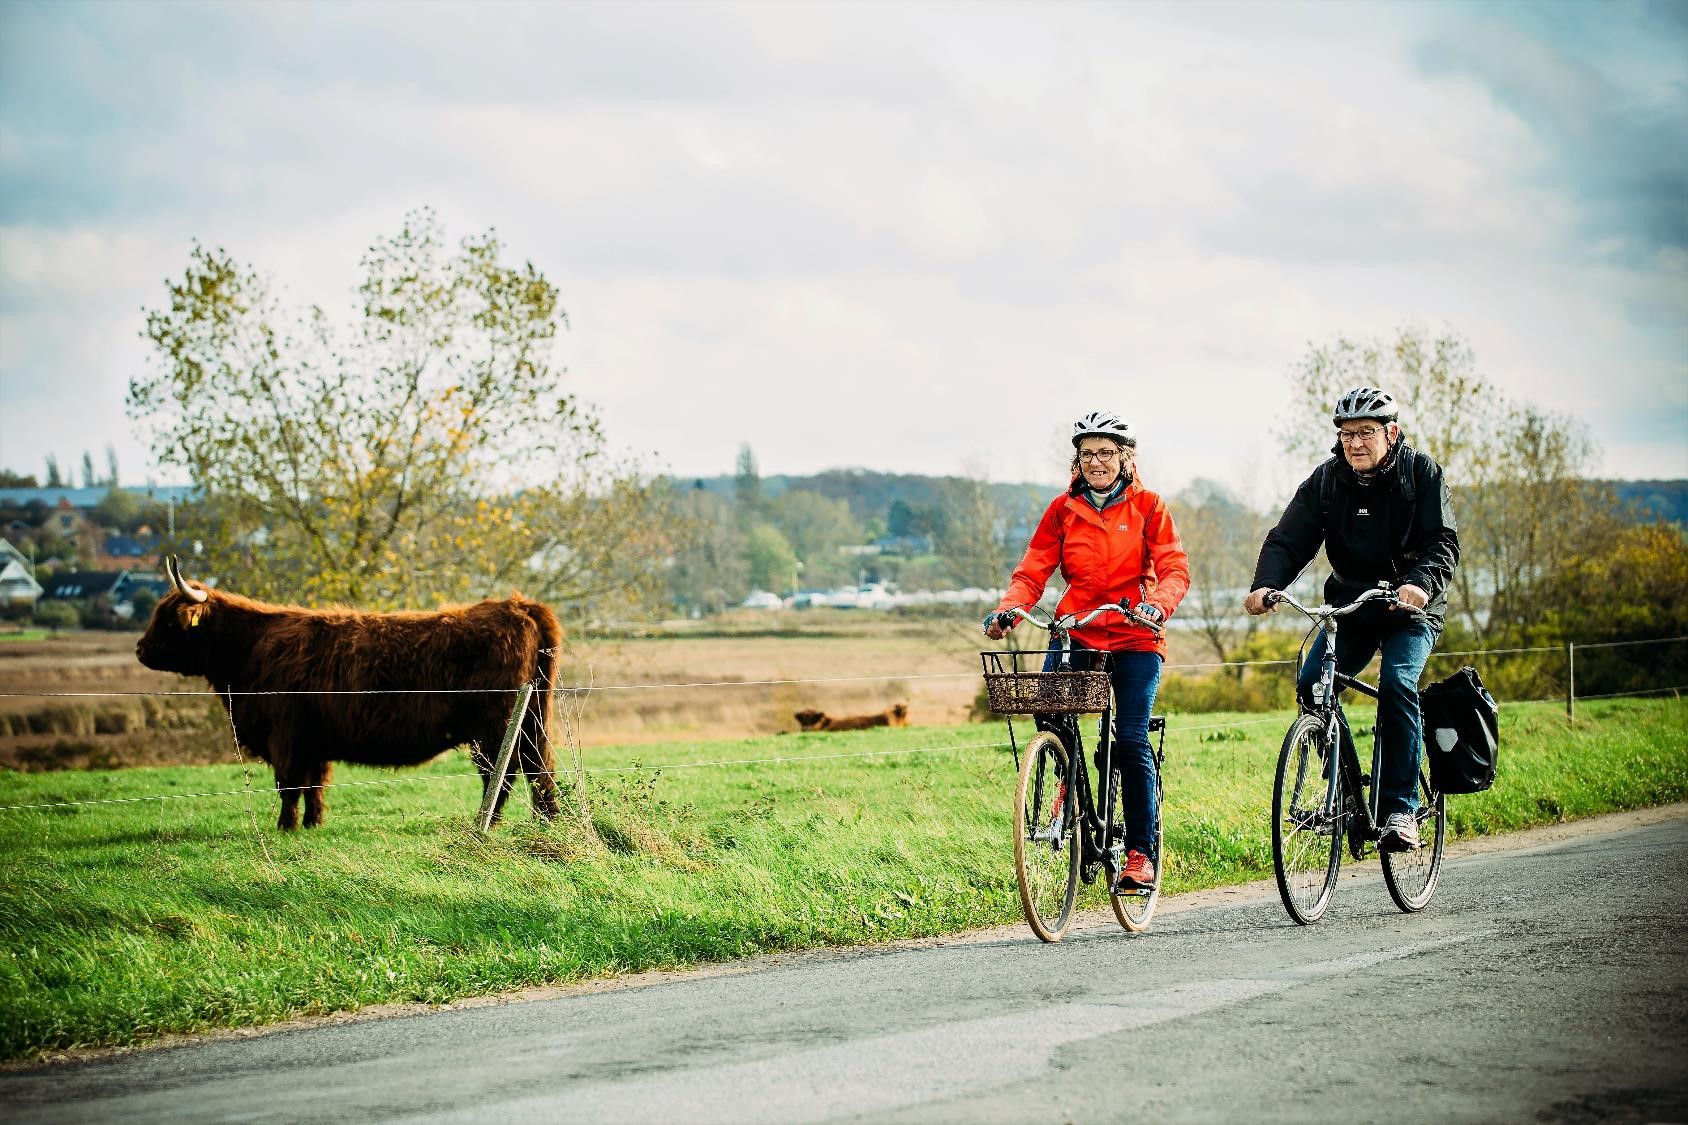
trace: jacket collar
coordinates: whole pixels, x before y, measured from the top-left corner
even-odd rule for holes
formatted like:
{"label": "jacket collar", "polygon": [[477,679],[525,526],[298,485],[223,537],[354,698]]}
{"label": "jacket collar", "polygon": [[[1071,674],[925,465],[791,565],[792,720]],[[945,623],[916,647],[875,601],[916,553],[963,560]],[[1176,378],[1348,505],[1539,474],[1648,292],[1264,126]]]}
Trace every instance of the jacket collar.
{"label": "jacket collar", "polygon": [[[1082,483],[1082,476],[1075,473],[1067,492],[1069,508],[1099,526],[1104,525],[1103,512],[1099,512],[1080,494],[1087,486]],[[1122,503],[1134,502],[1136,497],[1145,491],[1141,473],[1135,472],[1131,483],[1108,504],[1105,512]]]}
{"label": "jacket collar", "polygon": [[1343,487],[1351,489],[1392,483],[1398,492],[1410,499],[1414,491],[1411,473],[1415,452],[1406,442],[1404,436],[1396,441],[1379,470],[1367,481],[1363,481],[1347,462],[1339,438],[1332,449],[1336,478]]}

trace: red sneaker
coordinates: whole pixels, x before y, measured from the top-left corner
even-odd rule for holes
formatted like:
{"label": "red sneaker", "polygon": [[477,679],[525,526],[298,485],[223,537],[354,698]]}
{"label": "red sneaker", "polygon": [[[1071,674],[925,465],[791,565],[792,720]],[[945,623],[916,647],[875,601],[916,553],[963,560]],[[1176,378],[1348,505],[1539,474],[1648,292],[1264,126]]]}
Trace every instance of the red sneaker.
{"label": "red sneaker", "polygon": [[1145,853],[1132,849],[1127,855],[1124,865],[1115,884],[1115,891],[1152,887],[1155,879],[1155,866]]}

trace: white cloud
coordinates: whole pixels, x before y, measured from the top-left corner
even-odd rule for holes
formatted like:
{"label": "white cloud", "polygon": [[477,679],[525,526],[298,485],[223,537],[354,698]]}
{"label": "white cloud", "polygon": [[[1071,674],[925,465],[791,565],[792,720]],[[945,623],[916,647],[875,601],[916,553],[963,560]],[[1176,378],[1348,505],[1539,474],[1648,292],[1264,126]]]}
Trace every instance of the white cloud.
{"label": "white cloud", "polygon": [[[729,472],[739,442],[750,441],[768,474],[849,465],[950,473],[983,455],[997,479],[1059,477],[1057,432],[1069,416],[1105,405],[1128,412],[1143,429],[1145,473],[1170,490],[1199,475],[1255,487],[1286,370],[1310,340],[1385,334],[1413,319],[1467,334],[1485,371],[1516,395],[1587,420],[1613,473],[1688,476],[1688,260],[1668,251],[1623,259],[1597,240],[1622,237],[1588,223],[1588,196],[1563,176],[1565,129],[1545,129],[1469,68],[1425,66],[1423,44],[1465,31],[1463,9],[1320,5],[932,6],[877,7],[868,21],[853,6],[600,5],[409,8],[349,6],[78,10],[67,22],[40,8],[20,29],[34,58],[0,70],[0,465],[27,469],[126,439],[122,387],[145,357],[139,308],[158,301],[194,237],[256,264],[297,300],[348,307],[360,250],[418,205],[433,204],[454,235],[496,226],[513,257],[534,260],[559,287],[573,327],[557,346],[572,389],[601,404],[614,443],[659,451],[684,474]],[[1597,133],[1605,100],[1583,98],[1590,73],[1532,38],[1510,67],[1544,105],[1569,97]],[[1688,65],[1654,51],[1643,78],[1649,98],[1683,87]],[[1642,32],[1605,32],[1615,57]],[[1495,50],[1510,43],[1504,24],[1482,31]]]}

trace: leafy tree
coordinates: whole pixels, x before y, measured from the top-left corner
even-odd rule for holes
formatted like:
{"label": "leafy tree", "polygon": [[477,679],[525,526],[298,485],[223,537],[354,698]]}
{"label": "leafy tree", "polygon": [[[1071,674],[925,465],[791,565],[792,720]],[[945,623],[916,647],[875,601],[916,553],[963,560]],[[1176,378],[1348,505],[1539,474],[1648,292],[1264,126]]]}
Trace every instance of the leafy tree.
{"label": "leafy tree", "polygon": [[806,582],[813,584],[827,584],[853,578],[853,566],[839,551],[840,546],[859,542],[861,533],[847,503],[805,490],[788,490],[766,504],[769,523],[784,535],[798,560],[802,562]]}
{"label": "leafy tree", "polygon": [[136,494],[113,486],[92,510],[91,516],[102,527],[131,533],[144,524],[158,522],[162,512],[162,506]]}
{"label": "leafy tree", "polygon": [[746,444],[741,444],[738,456],[734,482],[734,490],[737,506],[737,516],[740,526],[747,529],[753,527],[763,516],[764,498],[756,460],[750,446]]}
{"label": "leafy tree", "polygon": [[1535,644],[1570,642],[1591,646],[1605,642],[1655,640],[1656,644],[1636,644],[1576,650],[1576,680],[1579,695],[1679,687],[1688,681],[1688,642],[1678,639],[1688,634],[1688,540],[1679,528],[1657,523],[1625,527],[1598,544],[1585,544],[1539,586],[1543,604],[1549,606],[1528,637]]}
{"label": "leafy tree", "polygon": [[[1199,478],[1172,500],[1175,521],[1190,561],[1191,589],[1180,609],[1181,616],[1193,620],[1219,663],[1239,660],[1264,619],[1241,613],[1239,605],[1263,539],[1272,522],[1266,516],[1252,510],[1219,483]],[[1239,679],[1243,669],[1233,669]]]}
{"label": "leafy tree", "polygon": [[43,601],[37,603],[33,616],[35,625],[57,632],[79,627],[81,623],[80,615],[74,605],[64,601]]}
{"label": "leafy tree", "polygon": [[716,613],[739,603],[749,591],[749,571],[744,540],[738,532],[731,503],[721,496],[699,489],[683,491],[676,504],[680,530],[667,576],[673,602],[683,610]]}
{"label": "leafy tree", "polygon": [[778,529],[766,524],[759,524],[751,529],[746,539],[745,554],[750,583],[753,588],[775,592],[792,590],[796,587],[797,558],[786,538]]}
{"label": "leafy tree", "polygon": [[50,453],[46,458],[46,467],[47,473],[44,487],[51,489],[64,487],[67,483],[62,476],[56,457]]}
{"label": "leafy tree", "polygon": [[93,459],[90,452],[84,451],[81,464],[82,482],[82,488],[95,488],[98,482],[95,471]]}
{"label": "leafy tree", "polygon": [[15,488],[36,488],[40,487],[35,476],[28,474],[22,474],[0,468],[0,487]]}
{"label": "leafy tree", "polygon": [[563,388],[548,359],[557,330],[567,323],[556,290],[532,264],[510,265],[491,231],[450,244],[432,211],[420,211],[365,253],[358,304],[348,324],[336,326],[321,308],[285,308],[262,276],[223,251],[194,246],[184,276],[167,284],[167,304],[148,312],[145,336],[156,349],[148,372],[129,384],[129,413],[148,429],[157,462],[185,469],[204,497],[182,520],[205,544],[205,566],[252,595],[313,604],[337,601],[379,607],[427,604],[519,589],[551,601],[605,609],[616,603],[642,603],[660,582],[670,492],[608,456],[594,415]]}

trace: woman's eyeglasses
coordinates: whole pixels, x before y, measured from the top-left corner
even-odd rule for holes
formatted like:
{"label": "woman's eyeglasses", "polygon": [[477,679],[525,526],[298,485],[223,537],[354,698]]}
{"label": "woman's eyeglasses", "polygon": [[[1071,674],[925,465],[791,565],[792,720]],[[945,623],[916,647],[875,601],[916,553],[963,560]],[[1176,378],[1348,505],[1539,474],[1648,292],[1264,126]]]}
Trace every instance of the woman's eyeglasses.
{"label": "woman's eyeglasses", "polygon": [[1080,462],[1098,461],[1105,464],[1113,462],[1119,455],[1119,451],[1110,449],[1102,450],[1081,450],[1078,455]]}

